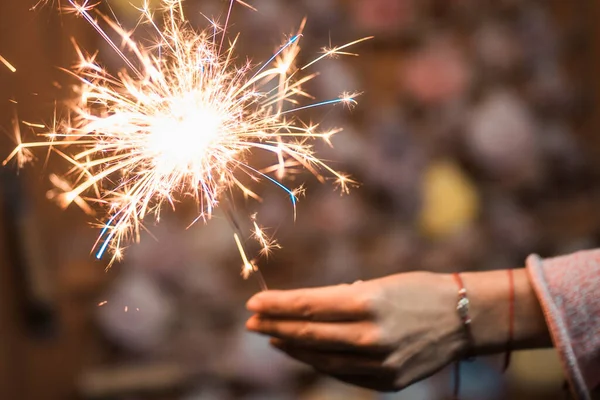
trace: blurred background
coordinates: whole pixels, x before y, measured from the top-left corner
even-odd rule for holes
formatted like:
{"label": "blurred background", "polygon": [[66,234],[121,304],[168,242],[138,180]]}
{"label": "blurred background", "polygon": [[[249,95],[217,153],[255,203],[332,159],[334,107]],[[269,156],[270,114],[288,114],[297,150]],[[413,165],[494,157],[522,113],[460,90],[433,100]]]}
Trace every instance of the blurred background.
{"label": "blurred background", "polygon": [[[267,60],[286,35],[296,31],[303,17],[308,16],[301,61],[311,61],[324,46],[340,44],[372,34],[377,37],[354,48],[360,56],[325,60],[317,67],[321,75],[306,89],[319,99],[336,98],[342,91],[364,91],[354,111],[339,107],[311,110],[302,117],[345,130],[333,139],[334,149],[317,144],[318,154],[362,184],[345,197],[305,173],[289,185],[304,183],[308,194],[299,202],[296,222],[286,193],[268,185],[258,187],[264,203],[236,199],[241,218],[257,211],[261,224],[270,227],[283,248],[259,263],[270,288],[292,288],[352,282],[409,270],[452,271],[520,267],[530,252],[548,256],[599,246],[600,234],[600,141],[597,96],[600,92],[600,9],[594,0],[248,0],[258,11],[234,7],[231,32],[242,32],[239,59]],[[184,229],[195,217],[192,206],[165,215],[160,224],[149,224],[152,234],[128,249],[124,261],[105,272],[106,261],[97,261],[89,254],[99,231],[89,228],[95,220],[74,206],[64,211],[51,201],[54,186],[47,177],[65,166],[41,150],[36,164],[19,172],[7,165],[0,175],[2,209],[0,229],[0,399],[23,400],[103,399],[260,400],[326,400],[450,399],[451,371],[444,371],[395,395],[382,395],[353,388],[319,376],[274,351],[263,338],[245,332],[245,301],[259,289],[254,280],[241,280],[239,258],[228,222],[218,213],[211,222]],[[31,128],[16,120],[51,124],[56,101],[66,99],[69,77],[59,67],[70,67],[75,60],[71,36],[87,49],[99,49],[102,62],[113,72],[123,67],[82,18],[56,11],[57,2],[31,12],[32,0],[0,1],[0,54],[14,65],[16,73],[0,64],[0,159],[11,153],[16,126],[26,139],[34,137]],[[564,399],[564,378],[554,350],[516,353],[508,373],[500,374],[502,360],[491,356],[464,366],[462,399]],[[222,0],[186,0],[185,9],[192,26],[206,27],[204,16],[224,16],[229,2]],[[135,27],[140,0],[105,0],[99,5],[106,13],[112,10],[124,27]]]}

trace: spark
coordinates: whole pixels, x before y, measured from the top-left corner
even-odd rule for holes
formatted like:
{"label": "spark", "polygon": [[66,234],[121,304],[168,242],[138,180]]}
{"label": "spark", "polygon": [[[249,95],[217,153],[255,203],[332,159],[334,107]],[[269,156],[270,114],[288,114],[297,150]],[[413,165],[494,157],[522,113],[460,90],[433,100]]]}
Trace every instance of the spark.
{"label": "spark", "polygon": [[251,218],[253,225],[252,237],[261,245],[261,249],[260,254],[265,257],[267,257],[271,254],[274,249],[281,249],[281,247],[276,240],[268,236],[266,232],[264,227],[262,227],[258,224],[256,219],[258,215],[254,214]]}
{"label": "spark", "polygon": [[[51,1],[49,0],[39,0],[35,5],[30,8],[30,11],[34,11],[41,7],[45,6]],[[52,4],[54,4],[54,0],[52,0]]]}
{"label": "spark", "polygon": [[[236,45],[239,35],[229,36],[227,28],[234,3],[253,8],[238,0],[231,0],[224,27],[209,20],[209,28],[200,32],[193,29],[186,20],[180,0],[161,0],[162,24],[157,23],[147,1],[139,9],[141,21],[154,30],[156,37],[150,45],[136,39],[135,31],[127,31],[117,22],[104,15],[89,1],[67,0],[73,12],[84,19],[109,45],[123,63],[123,69],[116,75],[110,73],[96,61],[97,52],[87,53],[74,42],[78,58],[77,65],[68,71],[78,82],[74,89],[77,98],[67,104],[70,112],[65,121],[56,121],[49,131],[39,133],[45,140],[24,143],[19,139],[14,150],[4,162],[16,158],[20,166],[31,159],[31,148],[43,147],[51,149],[70,164],[70,169],[62,176],[52,175],[51,180],[55,187],[50,196],[64,207],[74,203],[87,212],[92,209],[87,202],[100,204],[106,214],[95,248],[97,259],[111,253],[109,265],[122,258],[124,249],[129,243],[139,241],[146,217],[150,216],[159,222],[161,211],[166,207],[172,208],[185,198],[192,198],[199,206],[199,220],[209,220],[222,199],[237,188],[244,196],[260,200],[259,195],[246,183],[246,176],[252,184],[262,181],[273,183],[288,194],[294,208],[303,188],[291,189],[283,182],[287,175],[307,169],[322,182],[331,176],[345,193],[354,182],[318,158],[314,152],[313,141],[320,140],[331,145],[330,138],[341,129],[319,131],[317,125],[302,122],[294,112],[315,107],[356,104],[357,93],[346,93],[335,99],[316,101],[301,87],[317,75],[300,76],[302,70],[327,56],[346,54],[343,50],[368,38],[330,49],[323,55],[303,67],[296,66],[304,24],[279,47],[271,58],[259,65],[237,61]],[[252,217],[253,237],[260,245],[264,256],[279,246]],[[256,263],[248,256],[237,230],[233,236],[243,261],[242,275],[247,276],[257,271]],[[273,156],[273,166],[262,170],[249,164],[248,157],[251,152]],[[114,32],[120,37],[120,45],[110,39]],[[42,128],[39,124],[26,123],[33,128]]]}
{"label": "spark", "polygon": [[241,0],[237,0],[237,3],[254,11],[257,11],[257,8],[254,7],[249,4],[248,3]]}
{"label": "spark", "polygon": [[[55,174],[50,174],[49,179],[54,187],[54,189],[48,191],[46,195],[49,200],[54,200],[62,198],[62,195],[65,193],[71,192],[73,189],[67,180]],[[75,203],[86,214],[92,216],[96,214],[95,210],[80,196],[78,196],[73,199],[73,203]],[[65,208],[68,204],[59,203],[60,208]]]}
{"label": "spark", "polygon": [[[13,126],[14,140],[19,150],[18,152],[14,152],[11,154],[11,158],[15,158],[18,167],[21,168],[35,160],[35,157],[31,150],[24,146],[28,146],[23,143],[21,129],[17,115],[15,113],[12,119]],[[2,165],[6,165],[9,161],[5,160]]]}
{"label": "spark", "polygon": [[16,72],[16,68],[6,59],[1,55],[0,56],[0,62],[2,62],[12,73]]}
{"label": "spark", "polygon": [[323,54],[319,57],[302,67],[303,70],[309,67],[325,58],[337,56],[342,55],[349,55],[356,56],[358,55],[355,53],[344,52],[340,51],[350,47],[365,41],[370,40],[374,38],[372,35],[368,37],[362,38],[346,44],[340,46],[329,48],[323,48]]}
{"label": "spark", "polygon": [[33,123],[25,121],[20,121],[25,125],[34,128],[40,128],[42,129],[46,128],[46,125],[42,124]]}
{"label": "spark", "polygon": [[47,2],[47,0],[39,0],[35,5],[30,8],[31,11],[33,11],[37,9],[37,8],[46,4]]}
{"label": "spark", "polygon": [[101,307],[107,304],[109,302],[107,301],[102,301],[98,303],[98,307]]}

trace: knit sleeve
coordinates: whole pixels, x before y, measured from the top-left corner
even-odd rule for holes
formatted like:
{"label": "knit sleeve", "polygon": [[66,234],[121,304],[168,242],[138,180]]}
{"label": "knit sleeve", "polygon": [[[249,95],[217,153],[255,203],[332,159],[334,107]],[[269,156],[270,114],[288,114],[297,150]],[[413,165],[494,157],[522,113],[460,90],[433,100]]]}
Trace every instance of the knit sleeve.
{"label": "knit sleeve", "polygon": [[542,259],[536,255],[531,255],[527,260],[527,268],[532,284],[540,302],[555,346],[559,354],[571,386],[578,399],[591,399],[591,393],[600,389],[600,250],[578,252],[570,255],[547,259]]}

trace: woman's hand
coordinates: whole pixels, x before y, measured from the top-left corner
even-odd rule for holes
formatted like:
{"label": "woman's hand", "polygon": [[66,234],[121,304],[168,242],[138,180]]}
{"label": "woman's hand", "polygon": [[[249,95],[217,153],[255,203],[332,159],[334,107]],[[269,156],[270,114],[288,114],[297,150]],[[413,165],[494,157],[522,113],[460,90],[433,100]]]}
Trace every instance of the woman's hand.
{"label": "woman's hand", "polygon": [[457,288],[450,275],[443,275],[421,272],[394,275],[380,279],[347,285],[289,291],[269,291],[258,294],[248,302],[248,309],[258,314],[248,320],[247,328],[273,337],[272,344],[292,357],[310,365],[319,371],[349,383],[381,391],[392,391],[401,389],[436,372],[458,357],[465,350],[466,342],[462,324],[456,312]]}
{"label": "woman's hand", "polygon": [[[396,391],[433,374],[468,351],[475,355],[505,351],[509,337],[509,281],[506,271],[461,274],[470,300],[471,335],[467,335],[465,328],[456,311],[459,289],[451,275],[416,272],[399,274],[375,280],[346,285],[288,291],[268,291],[257,294],[247,304],[248,309],[256,313],[247,321],[247,329],[271,336],[271,343],[292,357],[310,365],[319,371],[349,383],[381,391]],[[512,348],[546,347],[551,344],[543,316],[524,269],[514,270],[515,309]]]}

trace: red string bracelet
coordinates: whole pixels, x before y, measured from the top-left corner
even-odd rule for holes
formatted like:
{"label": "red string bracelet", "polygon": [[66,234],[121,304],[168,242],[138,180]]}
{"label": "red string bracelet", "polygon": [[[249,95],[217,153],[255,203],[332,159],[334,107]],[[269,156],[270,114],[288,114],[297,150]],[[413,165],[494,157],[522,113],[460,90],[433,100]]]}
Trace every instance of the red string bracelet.
{"label": "red string bracelet", "polygon": [[509,282],[509,329],[508,334],[507,349],[505,355],[504,361],[503,372],[507,370],[510,364],[514,337],[514,331],[515,317],[514,313],[515,299],[514,274],[512,269],[507,270]]}

